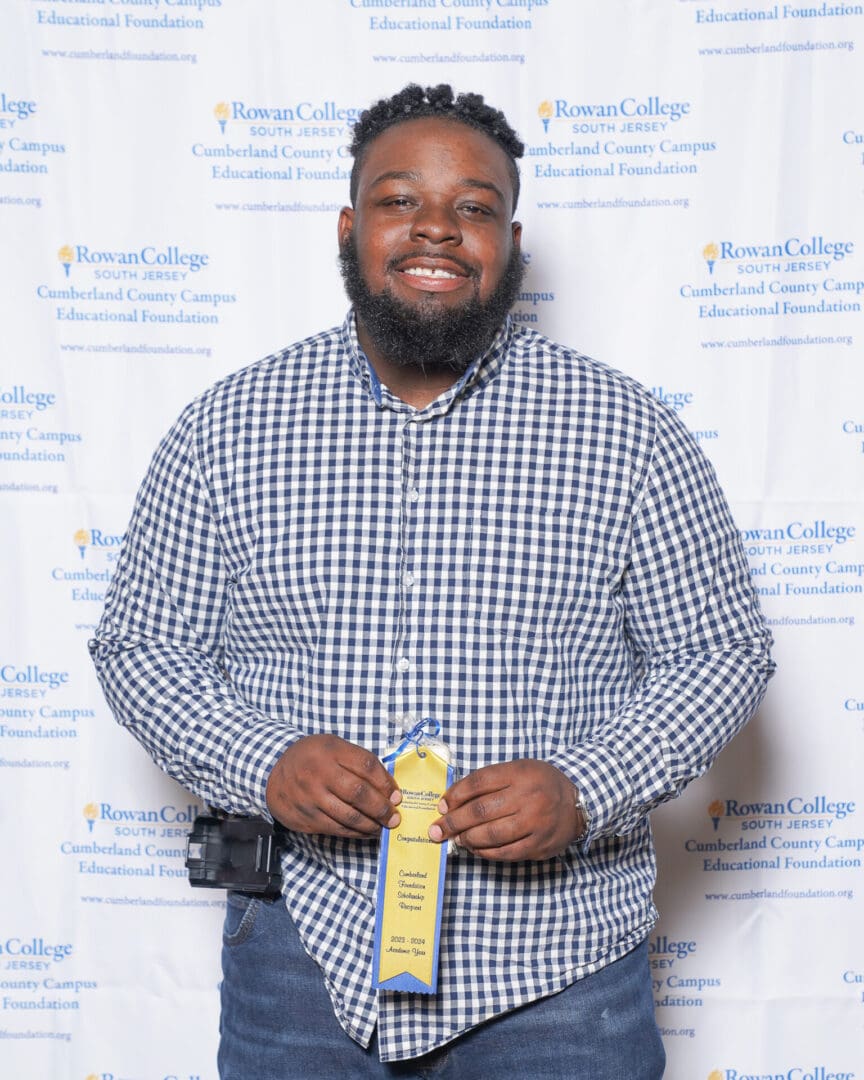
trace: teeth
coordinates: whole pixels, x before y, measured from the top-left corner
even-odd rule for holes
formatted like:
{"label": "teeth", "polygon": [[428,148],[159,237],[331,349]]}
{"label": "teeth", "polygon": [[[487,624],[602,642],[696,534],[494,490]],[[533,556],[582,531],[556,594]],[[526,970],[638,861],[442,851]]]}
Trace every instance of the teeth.
{"label": "teeth", "polygon": [[460,276],[452,272],[439,268],[434,269],[418,267],[411,267],[402,272],[414,276],[418,276],[438,278],[455,278]]}

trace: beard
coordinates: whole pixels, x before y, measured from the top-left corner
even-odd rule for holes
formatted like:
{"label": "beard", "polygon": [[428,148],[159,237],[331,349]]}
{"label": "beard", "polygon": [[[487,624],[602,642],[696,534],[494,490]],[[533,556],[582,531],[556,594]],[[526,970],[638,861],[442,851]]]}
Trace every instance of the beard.
{"label": "beard", "polygon": [[444,307],[436,294],[426,294],[415,307],[395,298],[389,290],[372,294],[362,274],[353,232],[340,248],[339,262],[345,288],[360,324],[381,356],[394,365],[416,368],[427,374],[443,371],[463,374],[475,359],[485,352],[518,296],[525,270],[518,248],[514,247],[497,286],[485,301],[477,295],[476,276],[473,296],[459,307]]}

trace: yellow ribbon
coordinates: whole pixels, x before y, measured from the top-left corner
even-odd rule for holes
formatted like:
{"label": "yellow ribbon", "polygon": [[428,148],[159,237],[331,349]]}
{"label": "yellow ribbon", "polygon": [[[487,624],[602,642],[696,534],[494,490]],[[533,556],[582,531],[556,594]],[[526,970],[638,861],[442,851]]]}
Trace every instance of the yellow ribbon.
{"label": "yellow ribbon", "polygon": [[403,795],[399,809],[401,820],[399,826],[389,832],[384,890],[378,901],[382,904],[378,977],[379,984],[401,974],[408,974],[431,988],[435,981],[434,961],[436,956],[437,908],[442,866],[442,846],[429,840],[428,827],[439,815],[437,805],[447,786],[448,764],[426,745],[419,754],[415,745],[395,758],[394,777]]}

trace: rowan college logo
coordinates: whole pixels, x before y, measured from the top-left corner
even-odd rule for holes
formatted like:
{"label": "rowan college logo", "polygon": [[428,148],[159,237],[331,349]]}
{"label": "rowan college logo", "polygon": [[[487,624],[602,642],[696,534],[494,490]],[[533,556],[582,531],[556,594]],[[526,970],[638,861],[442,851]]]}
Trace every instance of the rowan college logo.
{"label": "rowan college logo", "polygon": [[227,122],[230,116],[230,109],[226,102],[219,102],[214,108],[213,112],[216,119],[219,124],[221,132],[224,136]]}
{"label": "rowan college logo", "polygon": [[550,121],[554,114],[554,108],[550,100],[544,100],[538,107],[538,115],[542,121],[544,129],[544,133],[548,133]]}
{"label": "rowan college logo", "polygon": [[714,265],[720,254],[720,250],[714,242],[709,242],[702,250],[702,254],[707,263],[710,274],[713,274]]}
{"label": "rowan college logo", "polygon": [[91,833],[93,831],[94,823],[98,818],[99,812],[97,805],[93,801],[84,806],[82,813],[88,825],[88,829]]}
{"label": "rowan college logo", "polygon": [[724,803],[720,800],[713,800],[706,809],[712,821],[715,833],[718,829],[720,820],[724,815],[725,811]]}

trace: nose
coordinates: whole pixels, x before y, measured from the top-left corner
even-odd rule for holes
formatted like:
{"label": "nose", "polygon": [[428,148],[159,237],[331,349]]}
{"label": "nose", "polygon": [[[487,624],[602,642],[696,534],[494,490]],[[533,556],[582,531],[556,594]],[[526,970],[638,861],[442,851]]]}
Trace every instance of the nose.
{"label": "nose", "polygon": [[411,223],[411,239],[422,240],[437,244],[448,243],[455,245],[461,244],[462,238],[459,220],[453,207],[443,202],[426,200],[418,208]]}

